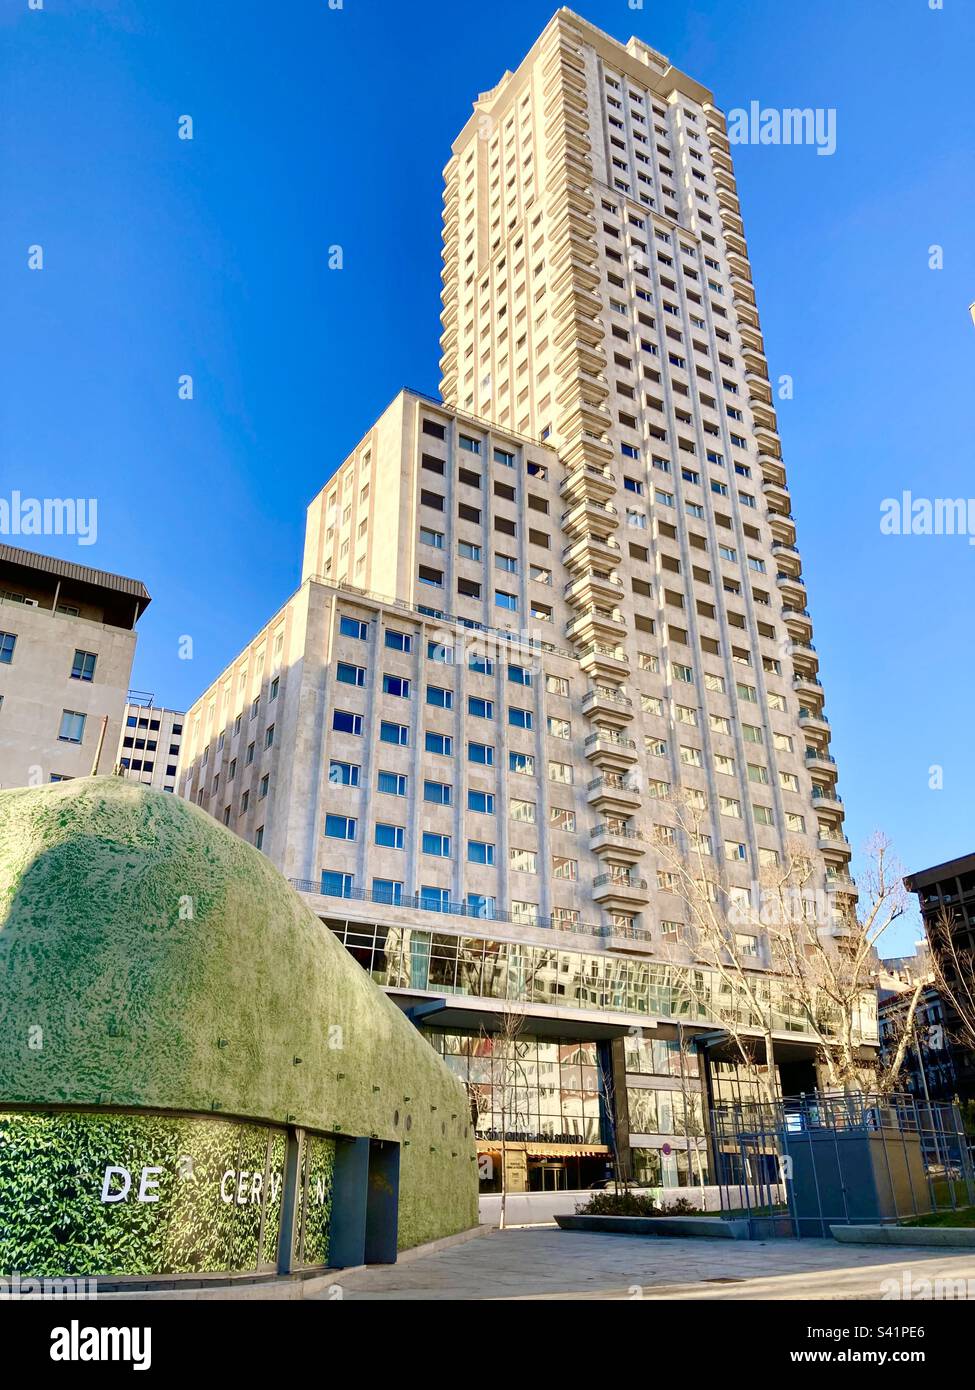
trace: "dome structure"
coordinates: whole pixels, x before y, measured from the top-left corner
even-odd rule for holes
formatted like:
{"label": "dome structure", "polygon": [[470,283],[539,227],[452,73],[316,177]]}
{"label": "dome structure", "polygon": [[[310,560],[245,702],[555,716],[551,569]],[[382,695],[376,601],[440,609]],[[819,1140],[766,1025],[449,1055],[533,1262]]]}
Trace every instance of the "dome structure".
{"label": "dome structure", "polygon": [[[0,792],[0,1228],[6,1192],[16,1188],[18,1163],[30,1162],[46,1141],[23,1127],[56,1123],[60,1144],[77,1115],[219,1118],[275,1131],[283,1148],[305,1133],[333,1145],[336,1174],[358,1141],[360,1157],[351,1167],[372,1187],[396,1187],[396,1244],[402,1248],[468,1228],[477,1222],[477,1176],[466,1091],[420,1034],[341,946],[264,856],[199,809],[178,798],[111,777]],[[130,1175],[124,1202],[116,1197],[127,1178],[104,1178],[100,1207],[121,1210],[141,1186],[141,1174],[121,1163],[108,1165]],[[339,1191],[328,1178],[333,1228],[347,1219]],[[167,1185],[155,1172],[145,1188],[147,1202]],[[386,1156],[377,1167],[361,1145]],[[349,1188],[342,1201],[364,1204]]]}

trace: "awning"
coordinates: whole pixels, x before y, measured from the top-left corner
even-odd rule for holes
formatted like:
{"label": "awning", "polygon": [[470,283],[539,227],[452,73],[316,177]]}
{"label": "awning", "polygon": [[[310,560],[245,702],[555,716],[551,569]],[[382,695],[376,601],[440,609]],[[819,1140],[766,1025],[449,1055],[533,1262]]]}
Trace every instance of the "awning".
{"label": "awning", "polygon": [[[507,1151],[523,1151],[530,1157],[597,1157],[609,1155],[610,1151],[606,1145],[577,1145],[562,1143],[522,1142],[509,1141],[506,1146]],[[500,1141],[477,1140],[476,1145],[478,1153],[500,1154],[501,1149]]]}

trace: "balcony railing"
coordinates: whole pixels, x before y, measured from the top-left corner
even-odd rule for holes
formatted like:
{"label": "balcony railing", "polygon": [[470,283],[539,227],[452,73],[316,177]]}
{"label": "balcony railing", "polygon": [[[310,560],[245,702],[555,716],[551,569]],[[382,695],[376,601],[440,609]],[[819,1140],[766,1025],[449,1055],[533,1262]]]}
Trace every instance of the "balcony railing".
{"label": "balcony railing", "polygon": [[647,839],[642,831],[628,827],[614,827],[604,823],[593,827],[590,832],[590,838],[594,839],[601,835],[609,835],[617,839],[643,842]]}
{"label": "balcony railing", "polygon": [[403,894],[396,896],[388,892],[352,887],[340,892],[327,891],[321,883],[313,880],[289,879],[290,885],[300,892],[346,901],[362,902],[378,906],[432,912],[442,916],[459,917],[485,922],[546,929],[603,938],[616,934],[610,926],[568,921],[564,919],[540,916],[530,919],[500,908],[469,904],[466,900],[438,902],[422,894]]}

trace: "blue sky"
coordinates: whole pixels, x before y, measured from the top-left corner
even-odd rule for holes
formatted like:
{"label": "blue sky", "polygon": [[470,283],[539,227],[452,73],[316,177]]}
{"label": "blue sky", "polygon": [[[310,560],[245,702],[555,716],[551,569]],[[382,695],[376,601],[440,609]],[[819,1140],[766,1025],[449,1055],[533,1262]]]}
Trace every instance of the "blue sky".
{"label": "blue sky", "polygon": [[[311,0],[42,0],[4,0],[0,12],[0,183],[0,291],[6,311],[0,391],[0,494],[98,497],[99,541],[81,551],[65,538],[40,539],[35,547],[144,579],[154,598],[141,626],[133,684],[169,705],[186,706],[298,583],[304,506],[402,384],[437,392],[441,171],[474,97],[519,62],[555,7],[529,0],[477,5]],[[975,329],[966,307],[975,297],[975,109],[970,99],[975,7],[960,0],[868,0],[705,0],[676,4],[589,1],[579,12],[622,41],[634,32],[712,88],[725,111],[750,104],[835,108],[838,149],[828,158],[807,147],[737,146],[736,169],[771,371],[794,377],[796,397],[778,409],[852,840],[883,827],[910,869],[973,850],[975,754],[970,715],[975,655],[970,637],[975,551],[963,537],[881,536],[880,500],[906,490],[927,498],[971,495]],[[44,271],[27,270],[27,246],[44,246]],[[180,374],[193,374],[194,400],[177,399]],[[328,247],[343,245],[344,269],[328,270]],[[180,635],[193,636],[194,660],[177,659]],[[194,140],[177,139],[179,117],[193,116]],[[907,947],[915,928],[907,923],[888,949]],[[943,246],[944,269],[929,269],[930,246]],[[943,788],[929,789],[931,766],[943,767]]]}

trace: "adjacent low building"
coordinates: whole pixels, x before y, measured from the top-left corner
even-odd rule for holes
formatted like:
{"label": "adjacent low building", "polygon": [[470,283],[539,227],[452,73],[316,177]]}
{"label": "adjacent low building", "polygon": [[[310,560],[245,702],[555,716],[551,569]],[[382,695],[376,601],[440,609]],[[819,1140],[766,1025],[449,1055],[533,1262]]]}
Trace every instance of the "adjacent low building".
{"label": "adjacent low building", "polygon": [[0,544],[0,787],[27,786],[113,770],[127,698],[136,643],[136,624],[151,600],[141,581]]}
{"label": "adjacent low building", "polygon": [[150,696],[142,695],[137,699],[131,698],[125,708],[118,748],[116,765],[120,775],[160,791],[175,793],[179,757],[185,718],[184,712],[156,706]]}
{"label": "adjacent low building", "polygon": [[[921,915],[930,949],[936,958],[950,990],[957,989],[959,969],[967,975],[961,991],[971,999],[975,991],[972,975],[972,962],[975,958],[975,854],[969,854],[910,874],[904,880],[906,887],[918,897]],[[936,1086],[952,1088],[951,1093],[964,1100],[975,1100],[975,1055],[963,1040],[967,1030],[960,1027],[960,1019],[951,999],[932,988],[933,997],[929,1000],[930,1028],[927,1039],[927,1051],[935,1054],[926,1068],[930,1087],[933,1067]]]}

